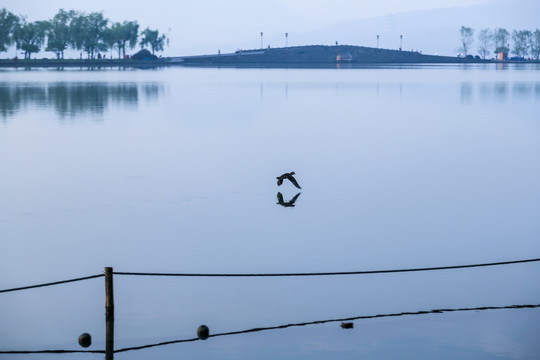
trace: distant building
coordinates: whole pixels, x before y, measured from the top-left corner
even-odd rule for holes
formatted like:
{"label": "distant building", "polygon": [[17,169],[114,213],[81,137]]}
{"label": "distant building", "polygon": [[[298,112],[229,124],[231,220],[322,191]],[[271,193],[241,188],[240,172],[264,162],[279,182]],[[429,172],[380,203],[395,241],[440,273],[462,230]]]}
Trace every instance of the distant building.
{"label": "distant building", "polygon": [[343,53],[345,54],[338,54],[336,57],[336,61],[339,62],[350,62],[354,59],[353,58],[352,54],[348,53]]}

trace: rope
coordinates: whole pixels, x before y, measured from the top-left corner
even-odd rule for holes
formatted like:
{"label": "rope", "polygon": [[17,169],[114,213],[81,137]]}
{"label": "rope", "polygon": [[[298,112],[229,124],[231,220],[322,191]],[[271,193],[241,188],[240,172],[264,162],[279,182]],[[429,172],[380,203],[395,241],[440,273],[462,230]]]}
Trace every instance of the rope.
{"label": "rope", "polygon": [[262,273],[257,274],[239,273],[224,274],[210,273],[206,274],[202,273],[153,273],[131,272],[112,272],[116,275],[143,276],[183,277],[280,277],[303,276],[325,276],[348,275],[359,275],[389,273],[412,272],[443,270],[493,266],[505,265],[540,261],[540,257],[534,259],[530,259],[478,264],[435,267],[422,268],[400,269],[363,271],[337,272],[298,273]]}
{"label": "rope", "polygon": [[95,275],[84,277],[67,280],[60,281],[48,283],[34,285],[22,287],[8,289],[0,290],[0,293],[4,293],[16,291],[29,289],[43,287],[56,285],[73,282],[81,281],[105,276],[103,275],[105,274],[98,274],[100,275]]}
{"label": "rope", "polygon": [[[296,327],[328,323],[379,318],[388,317],[394,317],[415,315],[438,314],[449,312],[480,311],[506,309],[513,309],[536,308],[540,307],[540,304],[529,305],[524,305],[495,306],[483,307],[448,309],[437,309],[426,311],[406,312],[386,314],[370,315],[366,315],[346,318],[323,320],[299,323],[294,323],[276,326],[255,328],[246,330],[221,333],[214,334],[210,334],[209,337],[214,337],[236,335],[264,331],[282,329],[292,327]],[[198,338],[186,339],[176,340],[152,344],[115,350],[114,353],[127,352],[127,351],[138,350],[154,347],[167,345],[176,343],[191,342],[199,340]]]}
{"label": "rope", "polygon": [[[236,273],[224,274],[210,273],[206,274],[202,273],[154,273],[132,272],[112,272],[116,275],[141,276],[183,277],[280,277],[303,276],[325,276],[348,275],[361,275],[387,273],[414,272],[442,270],[470,268],[516,264],[520,263],[539,262],[540,258],[530,259],[479,264],[461,265],[436,267],[401,269],[379,270],[361,271],[339,272],[296,273],[256,273],[252,274],[246,273]],[[4,293],[29,289],[56,285],[86,280],[105,276],[103,274],[99,274],[90,276],[48,283],[38,284],[29,286],[0,290],[0,293]]]}
{"label": "rope", "polygon": [[[262,327],[245,330],[213,334],[210,334],[209,337],[214,337],[236,335],[257,332],[272,330],[283,329],[291,327],[296,327],[329,323],[332,322],[338,322],[369,319],[389,317],[412,316],[431,314],[439,314],[449,312],[480,311],[490,310],[511,309],[539,308],[540,304],[521,304],[523,305],[494,306],[467,308],[443,309],[437,309],[426,311],[407,312],[372,315],[367,315],[345,318],[321,320],[307,322],[286,324],[282,325],[266,327]],[[102,350],[40,350],[38,351],[0,351],[0,354],[26,354],[53,353],[57,354],[66,353],[107,353]],[[182,343],[198,341],[200,338],[188,338],[157,343],[134,347],[125,348],[114,350],[114,353],[118,353],[155,347],[178,343]]]}
{"label": "rope", "polygon": [[34,351],[0,351],[0,354],[38,354],[51,353],[55,354],[70,353],[105,353],[105,351],[101,350],[38,350]]}
{"label": "rope", "polygon": [[[156,347],[161,346],[178,343],[192,342],[197,341],[200,339],[198,338],[192,338],[188,339],[183,339],[164,342],[134,347],[119,349],[120,350],[115,350],[114,353],[124,352],[129,351],[136,350],[140,350],[148,348]],[[218,334],[214,334],[216,335],[209,335],[209,337],[212,336],[218,336]]]}

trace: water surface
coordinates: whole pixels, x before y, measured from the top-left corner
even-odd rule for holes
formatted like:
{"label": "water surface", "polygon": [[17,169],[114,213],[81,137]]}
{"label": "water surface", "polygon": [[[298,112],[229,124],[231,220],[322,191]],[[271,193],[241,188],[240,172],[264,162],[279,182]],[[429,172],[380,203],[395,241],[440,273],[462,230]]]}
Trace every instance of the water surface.
{"label": "water surface", "polygon": [[[348,271],[457,265],[539,257],[540,151],[540,70],[534,66],[400,66],[347,69],[260,69],[170,68],[147,70],[0,70],[0,273],[0,289],[100,273],[109,265],[117,271],[213,273],[266,273]],[[419,273],[321,278],[165,278],[115,277],[116,348],[192,337],[203,322],[214,333],[313,320],[446,308],[540,303],[539,264]],[[300,358],[529,359],[538,358],[539,309],[456,313],[356,321],[354,330],[342,330],[337,323],[219,338],[116,355],[117,359],[174,358]],[[104,348],[104,309],[103,279],[0,295],[0,349],[77,349],[77,336],[86,331],[94,336],[93,350]],[[275,176],[294,170],[302,191],[287,183],[277,188]],[[278,191],[287,202],[299,193],[293,208],[278,205]],[[84,354],[59,356],[78,358],[102,357]]]}

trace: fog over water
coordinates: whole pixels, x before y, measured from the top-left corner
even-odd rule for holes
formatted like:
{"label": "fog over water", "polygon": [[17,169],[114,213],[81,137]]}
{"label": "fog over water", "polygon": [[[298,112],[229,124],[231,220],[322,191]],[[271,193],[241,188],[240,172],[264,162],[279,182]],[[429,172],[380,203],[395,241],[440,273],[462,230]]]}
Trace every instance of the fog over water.
{"label": "fog over water", "polygon": [[[83,69],[0,70],[0,289],[100,274],[107,265],[120,272],[210,273],[268,273],[382,270],[482,263],[539,258],[540,150],[540,69],[534,65],[481,65],[393,66],[329,69],[160,68],[143,70]],[[215,333],[309,321],[435,309],[540,303],[539,263],[528,263],[493,267],[428,272],[327,277],[250,278],[170,278],[115,275],[116,348],[195,337],[198,325],[205,324]],[[535,308],[436,314],[356,320],[351,331],[332,323],[232,336],[116,354],[116,359],[177,358],[345,359],[363,357],[375,359],[536,359],[539,353],[540,310]],[[85,331],[93,336],[92,350],[103,350],[105,335],[103,278],[0,295],[0,350],[79,349],[76,338]],[[0,355],[0,359],[57,358],[75,359],[102,358],[102,354],[38,355]],[[287,181],[278,188],[275,177],[293,170],[302,190]]]}

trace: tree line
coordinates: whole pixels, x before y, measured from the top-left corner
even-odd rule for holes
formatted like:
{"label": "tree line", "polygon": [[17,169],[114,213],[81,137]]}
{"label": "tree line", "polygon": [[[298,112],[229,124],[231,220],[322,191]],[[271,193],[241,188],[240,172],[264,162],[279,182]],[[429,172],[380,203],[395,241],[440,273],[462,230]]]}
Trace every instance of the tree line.
{"label": "tree line", "polygon": [[139,25],[136,21],[112,22],[100,12],[93,12],[88,14],[78,11],[60,9],[52,19],[32,22],[28,22],[25,16],[18,16],[2,8],[0,12],[0,52],[6,52],[10,46],[15,45],[17,50],[23,50],[25,59],[30,59],[32,54],[43,50],[55,53],[57,59],[63,59],[65,51],[69,49],[85,52],[89,59],[94,59],[102,52],[118,50],[118,58],[125,58],[126,48],[133,49],[138,43],[143,48],[150,46],[153,55],[157,51],[163,51],[165,43],[168,43],[168,37],[157,30],[145,29],[139,33]]}
{"label": "tree line", "polygon": [[[530,55],[534,59],[538,60],[540,56],[540,30],[537,29],[533,32],[529,30],[513,30],[512,33],[503,28],[497,28],[493,30],[487,29],[482,29],[478,32],[477,39],[477,49],[480,56],[484,59],[492,52],[495,54],[502,53],[507,54],[512,53],[519,58],[525,58]],[[460,30],[461,44],[459,51],[467,56],[472,48],[474,41],[474,37],[475,31],[469,27],[462,26]],[[510,49],[510,38],[512,41],[512,46]]]}

